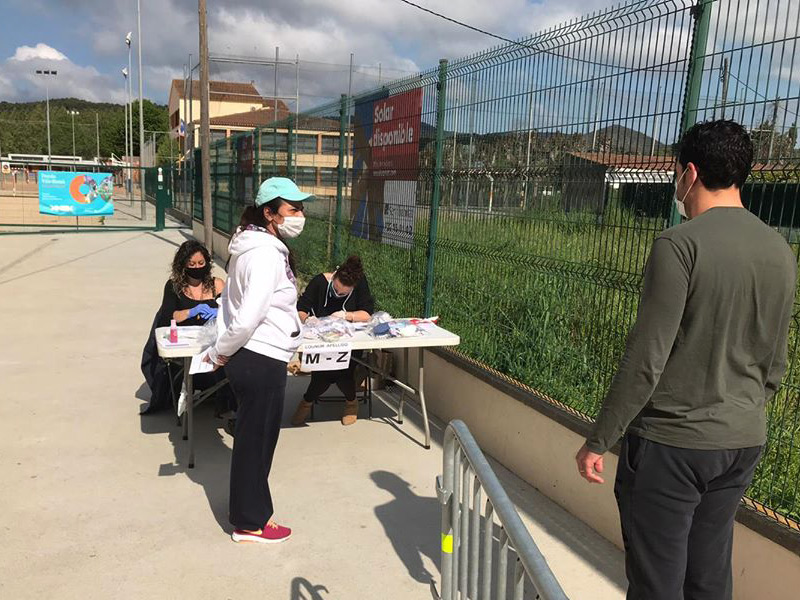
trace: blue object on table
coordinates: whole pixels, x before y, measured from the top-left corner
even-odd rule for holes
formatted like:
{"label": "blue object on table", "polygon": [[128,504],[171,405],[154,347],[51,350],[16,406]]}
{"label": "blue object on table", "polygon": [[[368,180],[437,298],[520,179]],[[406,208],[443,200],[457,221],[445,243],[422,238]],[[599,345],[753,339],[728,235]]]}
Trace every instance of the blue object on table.
{"label": "blue object on table", "polygon": [[375,325],[373,329],[373,335],[376,336],[388,335],[391,331],[390,323],[380,323]]}
{"label": "blue object on table", "polygon": [[199,304],[189,310],[189,318],[193,318],[199,316],[205,320],[209,320],[217,317],[218,309],[211,307],[206,304]]}

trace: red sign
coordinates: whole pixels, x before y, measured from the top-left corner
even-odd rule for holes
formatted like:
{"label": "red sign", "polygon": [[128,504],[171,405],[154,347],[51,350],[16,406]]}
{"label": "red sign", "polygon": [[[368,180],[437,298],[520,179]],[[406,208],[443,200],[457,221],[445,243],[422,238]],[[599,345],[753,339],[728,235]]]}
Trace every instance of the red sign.
{"label": "red sign", "polygon": [[422,88],[418,88],[405,93],[373,101],[373,122],[372,135],[369,141],[371,149],[371,176],[376,179],[403,180],[413,180],[417,178],[419,165],[419,150],[422,104]]}

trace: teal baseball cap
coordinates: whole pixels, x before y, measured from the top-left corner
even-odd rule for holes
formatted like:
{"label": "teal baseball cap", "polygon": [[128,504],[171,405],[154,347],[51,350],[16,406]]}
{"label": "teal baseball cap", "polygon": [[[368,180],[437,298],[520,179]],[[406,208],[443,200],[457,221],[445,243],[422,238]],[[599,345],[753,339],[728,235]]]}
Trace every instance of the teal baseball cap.
{"label": "teal baseball cap", "polygon": [[314,200],[316,198],[311,194],[302,192],[291,179],[283,177],[272,177],[267,179],[260,185],[255,201],[255,206],[261,206],[275,199],[279,198],[291,202],[301,202]]}

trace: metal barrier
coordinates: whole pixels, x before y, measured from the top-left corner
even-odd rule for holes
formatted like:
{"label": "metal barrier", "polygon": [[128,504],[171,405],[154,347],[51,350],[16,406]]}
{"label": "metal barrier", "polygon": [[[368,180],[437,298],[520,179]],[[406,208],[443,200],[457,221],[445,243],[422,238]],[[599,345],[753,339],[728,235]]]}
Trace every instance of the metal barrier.
{"label": "metal barrier", "polygon": [[[510,586],[514,600],[523,600],[526,579],[530,582],[539,599],[546,600],[568,599],[520,518],[514,506],[480,448],[464,423],[455,419],[447,427],[444,434],[443,475],[437,478],[437,494],[442,507],[441,536],[441,562],[442,584],[441,596],[436,590],[435,583],[431,581],[431,591],[436,600],[476,599],[505,600]],[[492,569],[495,540],[495,517],[500,525],[496,569]],[[508,551],[516,552],[517,557],[513,573],[509,574]],[[481,501],[484,490],[486,495],[485,514],[481,515]]]}

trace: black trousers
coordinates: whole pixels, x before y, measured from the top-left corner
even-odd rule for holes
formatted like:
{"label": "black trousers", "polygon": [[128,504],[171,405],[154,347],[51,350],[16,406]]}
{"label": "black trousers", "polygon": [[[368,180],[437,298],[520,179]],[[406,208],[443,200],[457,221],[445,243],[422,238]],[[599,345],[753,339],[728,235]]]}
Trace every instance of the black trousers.
{"label": "black trousers", "polygon": [[243,348],[231,357],[225,368],[232,391],[238,403],[230,476],[229,520],[238,529],[257,530],[263,528],[274,512],[268,479],[279,435],[283,410],[287,375],[285,363],[262,355]]}
{"label": "black trousers", "polygon": [[[236,404],[230,389],[230,385],[224,385],[216,391],[212,397],[215,408],[215,414],[218,416],[230,410],[236,410]],[[212,372],[204,373],[199,373],[193,376],[193,387],[197,390],[204,390],[212,387],[226,378],[227,374],[223,367]],[[180,389],[181,379],[178,379],[178,392]]]}
{"label": "black trousers", "polygon": [[735,513],[744,492],[749,485],[761,454],[761,447],[732,450],[697,450],[672,447],[628,434],[623,441],[615,485],[615,493],[619,507],[626,558],[626,572],[629,584],[627,600],[730,600],[732,596],[731,558]]}
{"label": "black trousers", "polygon": [[[356,399],[356,363],[351,361],[347,369],[332,371],[316,371],[312,373],[310,382],[304,397],[305,401],[310,402],[315,402],[327,391],[330,386],[335,384],[340,390],[347,400],[352,401]],[[358,358],[363,354],[355,351],[352,355]]]}

